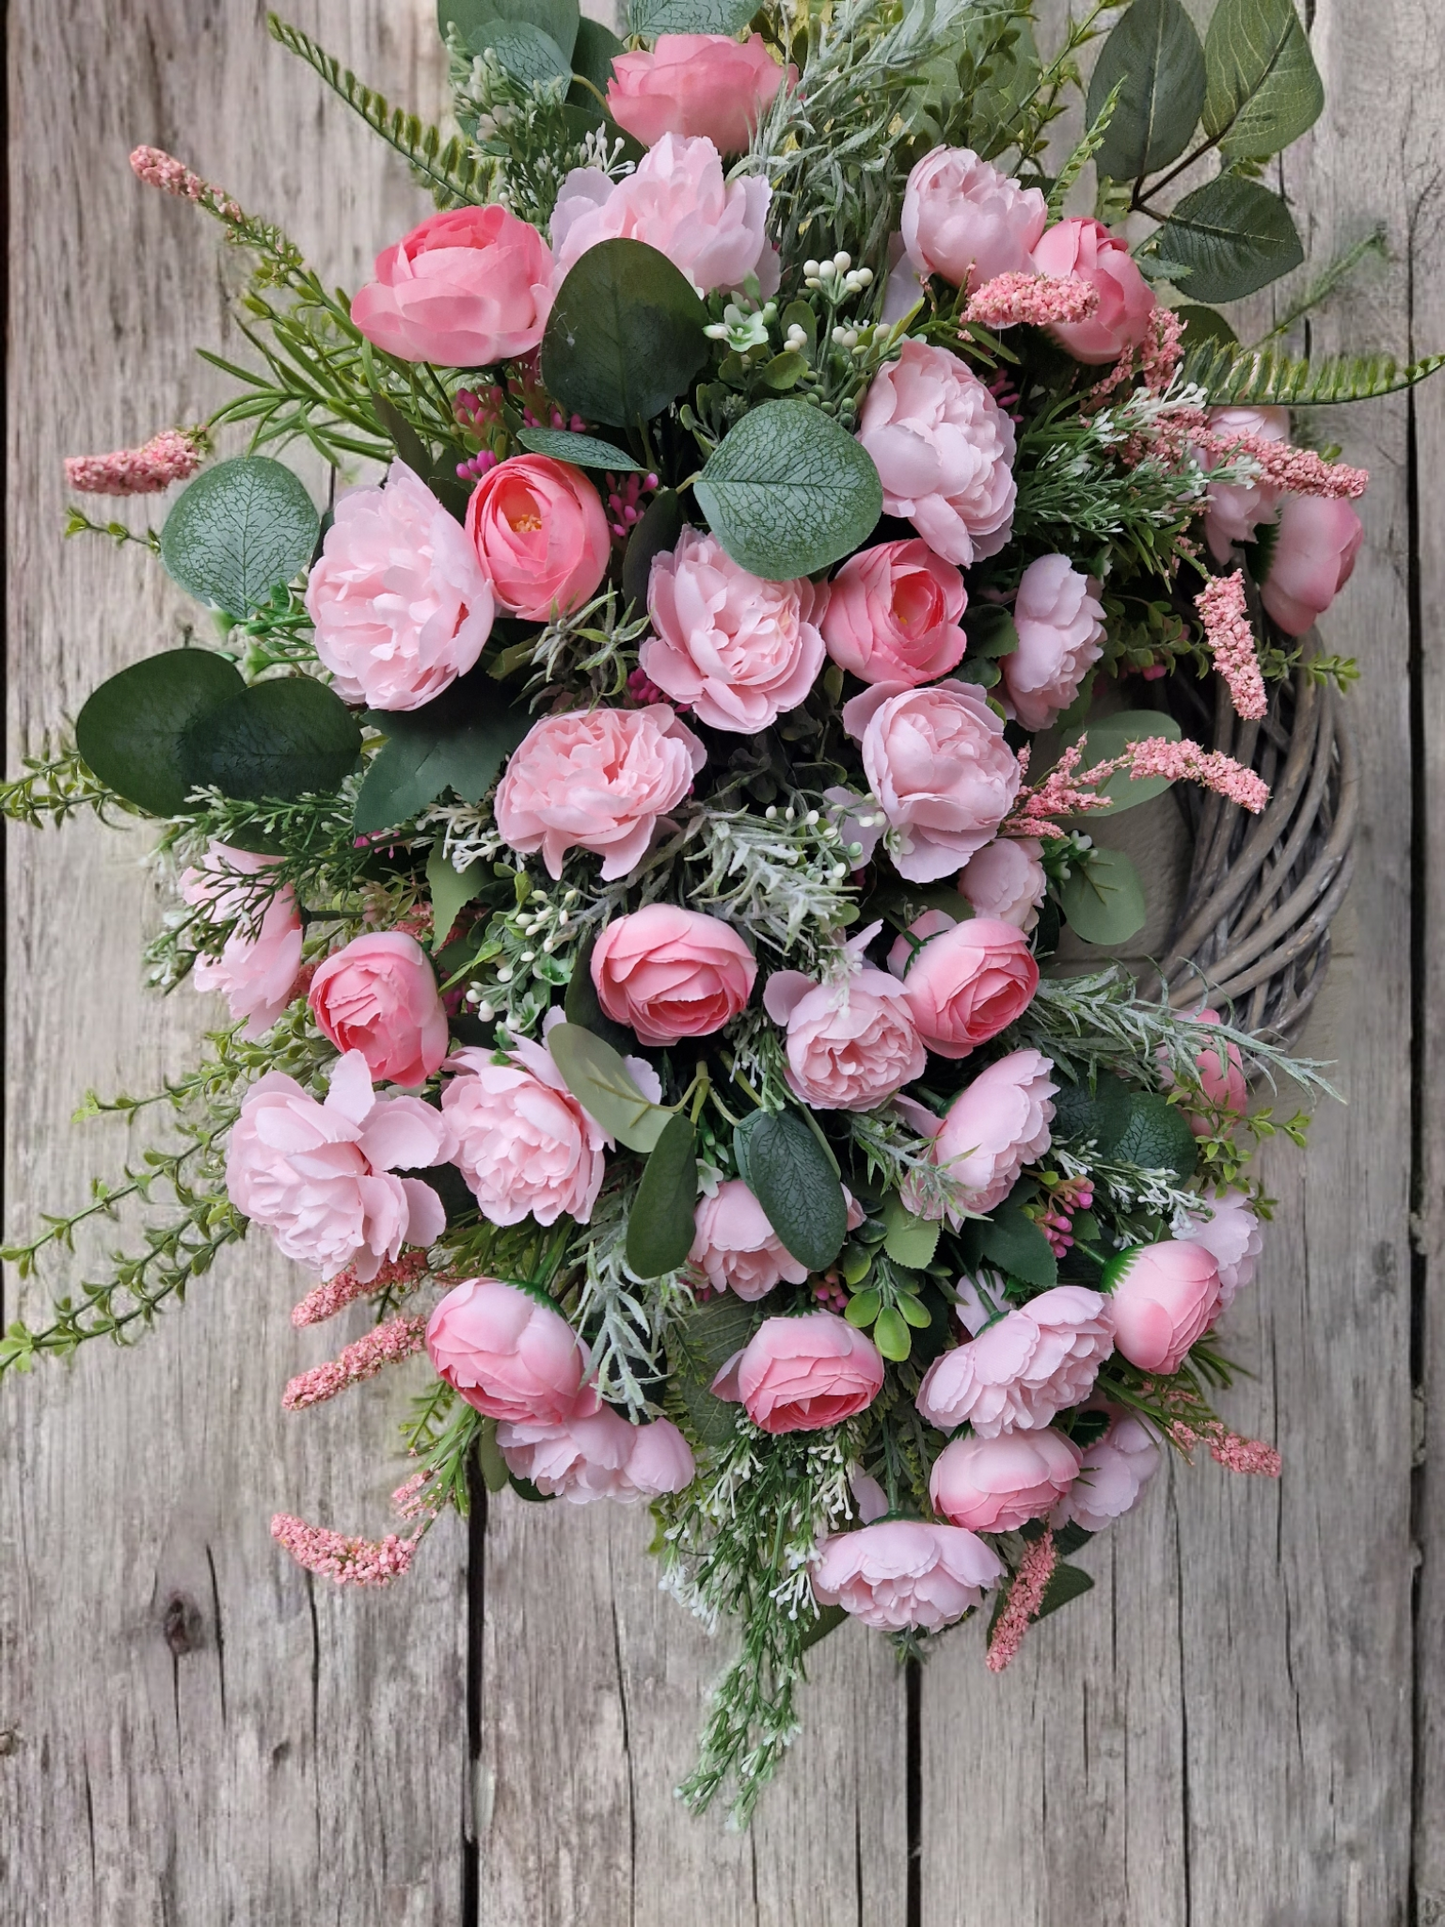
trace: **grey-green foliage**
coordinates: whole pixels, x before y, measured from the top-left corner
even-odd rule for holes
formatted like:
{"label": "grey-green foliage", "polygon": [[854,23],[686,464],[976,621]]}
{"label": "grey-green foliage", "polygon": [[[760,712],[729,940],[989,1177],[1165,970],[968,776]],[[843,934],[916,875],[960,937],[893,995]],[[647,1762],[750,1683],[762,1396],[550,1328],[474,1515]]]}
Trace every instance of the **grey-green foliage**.
{"label": "grey-green foliage", "polygon": [[733,36],[746,26],[754,11],[753,0],[631,0],[626,11],[631,34],[652,38],[661,34],[715,34]]}
{"label": "grey-green foliage", "polygon": [[882,487],[871,457],[838,424],[808,402],[790,400],[766,403],[744,415],[710,456],[694,491],[711,529],[737,563],[763,578],[781,581],[811,574],[850,553],[866,539],[882,512]]}
{"label": "grey-green foliage", "polygon": [[1091,77],[1087,99],[1087,118],[1094,123],[1112,93],[1118,91],[1115,108],[1096,158],[1099,172],[1114,179],[1132,180],[1165,167],[1182,153],[1192,137],[1204,103],[1206,87],[1205,57],[1198,35],[1180,0],[1135,0],[1105,43]]}
{"label": "grey-green foliage", "polygon": [[1317,120],[1324,103],[1323,86],[1293,0],[1218,0],[1206,36],[1207,94],[1203,107],[1204,133],[1217,141],[1226,162],[1264,160],[1301,136]]}
{"label": "grey-green foliage", "polygon": [[266,457],[237,457],[205,469],[190,482],[171,508],[161,536],[161,558],[170,576],[199,601],[242,619],[268,598],[275,585],[288,583],[309,565],[319,533],[319,516],[298,476],[283,464]]}
{"label": "grey-green foliage", "polygon": [[611,238],[589,249],[570,268],[553,304],[542,343],[541,366],[548,392],[564,407],[594,422],[632,428],[660,413],[685,389],[707,360],[706,312],[698,295],[675,265],[655,249],[633,238]]}

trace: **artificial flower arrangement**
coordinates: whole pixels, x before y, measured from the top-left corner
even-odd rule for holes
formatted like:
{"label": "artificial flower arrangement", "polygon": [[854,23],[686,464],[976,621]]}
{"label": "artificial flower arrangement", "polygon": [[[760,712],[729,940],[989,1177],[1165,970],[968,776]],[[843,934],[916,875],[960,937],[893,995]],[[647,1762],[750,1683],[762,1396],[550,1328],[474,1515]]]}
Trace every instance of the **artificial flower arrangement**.
{"label": "artificial flower arrangement", "polygon": [[[1207,1006],[1176,1011],[1113,963],[1062,964],[1060,938],[1117,949],[1144,921],[1139,877],[1087,827],[1183,781],[1258,812],[1263,778],[1184,733],[1168,702],[1182,678],[1222,677],[1240,716],[1259,719],[1285,676],[1350,677],[1310,634],[1351,573],[1364,474],[1291,439],[1286,406],[1384,392],[1430,370],[1240,347],[1218,309],[1301,263],[1290,210],[1257,176],[1320,112],[1321,88],[1291,0],[1219,0],[1203,43],[1177,0],[1092,8],[1041,56],[1027,0],[633,1],[626,46],[565,0],[441,0],[460,133],[449,139],[390,109],[292,28],[270,24],[433,188],[439,211],[385,249],[355,296],[328,293],[285,237],[164,153],[136,150],[135,173],[213,214],[255,261],[242,324],[256,356],[211,424],[68,465],[77,492],[179,493],[147,544],[213,618],[207,635],[124,668],[2,794],[10,817],[61,820],[80,807],[159,822],[155,871],[173,906],[147,953],[153,982],[223,995],[232,1020],[163,1095],[172,1135],[84,1209],[8,1255],[24,1267],[130,1197],[173,1206],[105,1276],[0,1341],[0,1369],[107,1334],[126,1342],[254,1225],[312,1275],[297,1326],[369,1305],[372,1329],[285,1389],[293,1411],[416,1359],[401,1530],[375,1541],[278,1515],[272,1533],[310,1571],[364,1586],[404,1573],[432,1519],[484,1488],[534,1501],[648,1503],[665,1585],[706,1620],[741,1627],[685,1796],[701,1806],[725,1785],[744,1817],[794,1732],[807,1648],[850,1614],[917,1654],[954,1622],[982,1616],[988,1665],[1005,1666],[1031,1623],[1091,1585],[1069,1558],[1131,1507],[1169,1449],[1268,1474],[1279,1461],[1214,1411],[1231,1378],[1216,1322],[1254,1274],[1268,1204],[1244,1166],[1261,1135],[1302,1125],[1247,1111],[1246,1079],[1288,1061]],[[315,450],[338,484],[323,517],[299,475],[264,450]],[[1085,93],[1084,138],[1061,161],[1049,144],[1071,93]],[[1165,211],[1156,197],[1194,160],[1220,165]],[[250,452],[208,462],[215,431],[246,424]],[[1115,14],[1084,91],[1077,58]],[[1069,212],[1092,181],[1098,218]]]}

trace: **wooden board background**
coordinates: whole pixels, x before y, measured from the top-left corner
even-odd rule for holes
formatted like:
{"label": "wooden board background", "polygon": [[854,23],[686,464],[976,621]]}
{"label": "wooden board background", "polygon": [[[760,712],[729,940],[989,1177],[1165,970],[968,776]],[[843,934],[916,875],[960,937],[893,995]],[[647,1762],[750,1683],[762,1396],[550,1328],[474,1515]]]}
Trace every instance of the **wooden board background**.
{"label": "wooden board background", "polygon": [[[1333,430],[1373,473],[1366,549],[1332,635],[1365,669],[1353,708],[1366,774],[1362,849],[1330,987],[1306,1043],[1335,1062],[1351,1103],[1320,1115],[1308,1164],[1286,1149],[1266,1159],[1279,1212],[1259,1284],[1232,1315],[1233,1349],[1254,1367],[1229,1407],[1240,1427],[1278,1437],[1288,1468],[1278,1488],[1202,1468],[1159,1481],[1143,1508],[1088,1554],[1099,1589],[1039,1632],[1001,1681],[964,1633],[912,1683],[854,1626],[821,1648],[796,1754],[749,1836],[688,1818],[672,1799],[720,1653],[654,1585],[637,1515],[495,1503],[485,1534],[442,1526],[406,1586],[368,1598],[311,1583],[273,1549],[265,1526],[274,1508],[374,1532],[392,1479],[378,1450],[400,1394],[372,1387],[304,1417],[278,1411],[286,1377],[335,1349],[336,1331],[292,1332],[296,1277],[258,1245],[233,1256],[129,1359],[105,1348],[7,1389],[0,1413],[0,1917],[21,1927],[174,1927],[341,1922],[350,1927],[974,1927],[1405,1927],[1445,1921],[1445,1444],[1440,1417],[1445,1338],[1429,1297],[1445,1242],[1438,839],[1445,771],[1445,683],[1434,656],[1444,579],[1445,379],[1417,395],[1358,408]],[[264,34],[264,8],[237,0],[12,0],[9,10],[8,690],[12,755],[120,664],[177,636],[186,611],[141,551],[60,541],[63,454],[133,443],[163,424],[203,416],[220,392],[191,345],[237,346],[225,309],[236,274],[204,217],[133,184],[124,157],[138,140],[167,146],[288,227],[327,274],[348,282],[425,208],[401,167]],[[140,995],[137,945],[156,913],[130,843],[80,826],[7,837],[6,1232],[81,1196],[89,1170],[126,1154],[123,1134],[67,1121],[87,1086],[147,1088],[183,1062],[198,1008]],[[1445,344],[1441,169],[1445,28],[1428,0],[1306,0],[1330,106],[1287,173],[1316,260],[1384,223],[1391,256],[1315,317],[1313,343],[1418,352]],[[292,16],[388,95],[434,113],[443,91],[428,0],[292,0]],[[36,1301],[7,1279],[6,1314]]]}

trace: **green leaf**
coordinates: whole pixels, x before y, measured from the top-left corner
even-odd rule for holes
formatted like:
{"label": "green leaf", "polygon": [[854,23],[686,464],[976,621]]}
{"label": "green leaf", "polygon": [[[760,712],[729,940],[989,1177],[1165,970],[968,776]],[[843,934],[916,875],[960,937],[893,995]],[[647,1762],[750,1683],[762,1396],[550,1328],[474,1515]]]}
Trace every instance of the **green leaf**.
{"label": "green leaf", "polygon": [[1095,157],[1099,173],[1115,180],[1133,180],[1163,168],[1183,152],[1195,130],[1206,95],[1205,56],[1193,24],[1179,0],[1134,0],[1104,42],[1088,87],[1086,118],[1092,126],[1116,86],[1119,90],[1114,112]]}
{"label": "green leaf", "polygon": [[1051,1289],[1058,1281],[1057,1259],[1043,1231],[1016,1206],[1006,1200],[980,1228],[980,1243],[983,1256],[1009,1276],[1038,1289]]}
{"label": "green leaf", "polygon": [[1219,0],[1207,30],[1205,50],[1209,84],[1204,109],[1204,131],[1217,140],[1226,161],[1262,161],[1292,143],[1312,126],[1324,107],[1324,89],[1292,0]]}
{"label": "green leaf", "polygon": [[235,695],[221,707],[199,716],[187,731],[181,754],[192,786],[213,785],[230,798],[255,801],[266,799],[294,800],[305,794],[334,790],[354,767],[361,753],[361,731],[355,715],[330,688],[302,674],[257,683]]}
{"label": "green leaf", "polygon": [[510,1481],[510,1473],[496,1440],[497,1420],[491,1417],[485,1417],[478,1429],[476,1447],[478,1464],[488,1493],[494,1493],[505,1490]]}
{"label": "green leaf", "polygon": [[882,1308],[873,1327],[873,1340],[883,1357],[893,1362],[902,1362],[908,1358],[913,1343],[908,1324],[896,1308],[890,1305]]}
{"label": "green leaf", "polygon": [[[1177,720],[1162,711],[1120,711],[1096,720],[1086,719],[1067,731],[1060,747],[1069,749],[1085,737],[1084,766],[1113,760],[1132,744],[1155,737],[1177,742],[1183,734]],[[1098,793],[1111,799],[1110,819],[1155,797],[1172,786],[1164,777],[1133,778],[1127,770],[1120,770],[1100,786]]]}
{"label": "green leaf", "polygon": [[664,34],[711,34],[733,36],[749,23],[755,9],[752,0],[629,0],[627,13],[630,34],[651,38]]}
{"label": "green leaf", "polygon": [[1133,1094],[1128,1119],[1110,1153],[1110,1159],[1144,1168],[1173,1171],[1182,1181],[1192,1176],[1196,1168],[1198,1156],[1197,1142],[1183,1113],[1158,1093]]}
{"label": "green leaf", "polygon": [[438,0],[437,14],[440,33],[445,40],[449,24],[454,24],[470,49],[476,54],[495,46],[504,66],[508,64],[502,50],[505,28],[518,24],[529,26],[546,35],[559,48],[568,74],[580,26],[579,0]]}
{"label": "green leaf", "polygon": [[572,51],[573,71],[587,80],[604,96],[612,76],[612,64],[615,57],[624,51],[624,44],[602,23],[585,16],[579,19],[576,42]]}
{"label": "green leaf", "polygon": [[433,915],[432,950],[434,954],[443,947],[462,908],[476,897],[485,881],[483,865],[475,861],[462,871],[458,870],[446,854],[444,839],[439,838],[427,856],[426,875]]}
{"label": "green leaf", "polygon": [[1088,1573],[1061,1560],[1055,1567],[1046,1586],[1035,1621],[1043,1619],[1074,1599],[1094,1589],[1095,1581]]}
{"label": "green leaf", "polygon": [[907,1209],[898,1194],[891,1192],[885,1202],[883,1215],[886,1228],[884,1248],[891,1260],[909,1269],[924,1270],[932,1262],[939,1239],[942,1222],[924,1220]]}
{"label": "green leaf", "polygon": [[672,489],[663,489],[654,498],[632,531],[624,557],[622,582],[625,600],[640,611],[646,608],[652,560],[657,554],[672,551],[685,523],[679,496]]}
{"label": "green leaf", "polygon": [[1057,1141],[1084,1143],[1092,1140],[1101,1156],[1110,1156],[1129,1123],[1136,1090],[1112,1073],[1100,1071],[1092,1091],[1086,1081],[1072,1082],[1060,1076],[1054,1102],[1053,1138]]}
{"label": "green leaf", "polygon": [[240,619],[267,600],[274,586],[289,583],[309,565],[319,536],[319,517],[302,482],[286,465],[266,457],[237,457],[205,469],[183,491],[168,514],[161,536],[161,559],[171,577],[199,601]]}
{"label": "green leaf", "polygon": [[553,1026],[547,1035],[547,1045],[567,1087],[605,1132],[635,1151],[649,1153],[656,1147],[673,1113],[653,1104],[637,1087],[620,1053],[590,1030],[566,1022]]}
{"label": "green leaf", "polygon": [[897,1301],[898,1310],[909,1325],[917,1329],[924,1330],[928,1329],[932,1322],[932,1316],[929,1310],[916,1295],[910,1292],[900,1292]]}
{"label": "green leaf", "polygon": [[81,758],[100,781],[143,810],[164,818],[181,812],[191,784],[182,750],[189,730],[203,717],[216,711],[246,689],[234,665],[206,649],[183,649],[164,652],[132,665],[100,685],[84,704],[76,724],[76,743]]}
{"label": "green leaf", "polygon": [[844,1624],[849,1616],[845,1608],[841,1604],[821,1608],[815,1620],[801,1636],[799,1651],[806,1652]]}
{"label": "green leaf", "polygon": [[630,1030],[607,1016],[598,998],[590,967],[598,933],[593,932],[586,937],[576,952],[564,999],[564,1014],[568,1024],[587,1029],[610,1044],[623,1056],[637,1050],[637,1040]]}
{"label": "green leaf", "polygon": [[846,1321],[855,1328],[864,1329],[871,1327],[879,1315],[882,1305],[881,1293],[875,1288],[870,1288],[851,1294],[844,1314]]}
{"label": "green leaf", "polygon": [[790,1254],[811,1271],[825,1270],[836,1259],[847,1235],[847,1214],[842,1185],[826,1151],[803,1118],[789,1111],[773,1115],[759,1111],[746,1118],[733,1135],[740,1169],[778,1237]]}
{"label": "green leaf", "polygon": [[662,253],[630,238],[613,238],[587,250],[568,272],[551,310],[542,344],[542,377],[548,391],[564,410],[607,425],[630,427],[655,417],[685,390],[708,359],[707,312],[690,283]]}
{"label": "green leaf", "polygon": [[480,665],[420,710],[408,711],[370,711],[364,720],[383,732],[388,740],[369,765],[356,805],[354,825],[359,834],[371,834],[406,822],[449,789],[466,802],[481,802],[506,758],[531,728],[531,716],[524,706],[511,707]]}
{"label": "green leaf", "polygon": [[626,1247],[627,1263],[640,1278],[651,1279],[676,1270],[685,1263],[695,1235],[695,1210],[698,1188],[695,1129],[682,1112],[669,1117],[647,1162],[628,1216]]}
{"label": "green leaf", "polygon": [[668,1336],[668,1397],[678,1403],[701,1445],[722,1445],[732,1438],[736,1428],[737,1405],[716,1398],[710,1391],[711,1382],[726,1362],[747,1345],[763,1315],[762,1308],[728,1293],[682,1318]]}
{"label": "green leaf", "polygon": [[1076,863],[1060,889],[1059,900],[1063,915],[1074,932],[1087,943],[1112,948],[1119,946],[1142,929],[1147,919],[1147,908],[1141,881],[1133,862],[1121,851],[1097,845],[1085,863]]}
{"label": "green leaf", "polygon": [[1403,366],[1387,355],[1325,357],[1315,361],[1292,357],[1279,349],[1230,347],[1207,341],[1190,348],[1187,342],[1181,380],[1203,387],[1211,404],[1318,406],[1372,398],[1415,385],[1445,366],[1445,354],[1435,354]]}
{"label": "green leaf", "polygon": [[507,73],[525,85],[556,85],[562,82],[561,92],[571,82],[572,70],[570,60],[552,36],[534,23],[524,20],[502,21],[493,22],[486,30],[487,46]]}
{"label": "green leaf", "polygon": [[570,431],[541,428],[525,428],[517,435],[521,445],[528,450],[582,467],[622,473],[647,473],[645,466],[612,444],[596,437]]}
{"label": "green leaf", "polygon": [[1230,174],[1224,174],[1181,198],[1155,236],[1157,251],[1171,262],[1188,269],[1187,292],[1205,303],[1236,300],[1255,291],[1299,265],[1305,255],[1293,218],[1283,200],[1254,181]]}
{"label": "green leaf", "polygon": [[1182,304],[1175,310],[1184,328],[1183,338],[1187,351],[1207,342],[1226,346],[1237,345],[1238,337],[1226,318],[1215,309],[1195,304]]}
{"label": "green leaf", "polygon": [[736,563],[764,579],[783,581],[814,573],[857,549],[872,531],[882,511],[882,491],[877,471],[869,455],[839,424],[805,401],[768,402],[744,415],[710,456],[693,491],[711,529]]}
{"label": "green leaf", "polygon": [[1013,614],[1003,605],[982,603],[969,609],[966,628],[968,656],[995,661],[1015,652],[1020,644]]}

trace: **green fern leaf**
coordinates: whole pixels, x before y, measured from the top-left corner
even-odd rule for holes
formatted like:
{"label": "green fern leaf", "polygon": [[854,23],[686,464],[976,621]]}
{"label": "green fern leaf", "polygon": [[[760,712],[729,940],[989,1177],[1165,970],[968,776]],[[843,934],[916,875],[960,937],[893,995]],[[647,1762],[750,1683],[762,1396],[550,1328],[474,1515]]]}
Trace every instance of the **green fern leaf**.
{"label": "green fern leaf", "polygon": [[1412,386],[1445,365],[1445,354],[1431,355],[1404,366],[1388,355],[1327,357],[1310,361],[1268,348],[1249,349],[1213,340],[1201,342],[1185,356],[1183,379],[1203,388],[1211,405],[1268,405],[1319,406],[1373,398]]}

